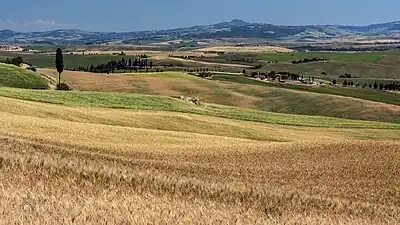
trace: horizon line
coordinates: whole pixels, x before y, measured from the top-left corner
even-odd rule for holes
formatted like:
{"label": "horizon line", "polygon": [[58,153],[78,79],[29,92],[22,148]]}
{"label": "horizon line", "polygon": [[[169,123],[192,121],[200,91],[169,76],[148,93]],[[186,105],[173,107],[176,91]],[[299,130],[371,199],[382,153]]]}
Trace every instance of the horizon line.
{"label": "horizon line", "polygon": [[190,28],[194,27],[201,26],[213,25],[223,23],[229,23],[235,21],[239,21],[251,24],[266,24],[278,26],[284,26],[288,27],[293,26],[300,26],[298,27],[305,26],[349,26],[360,27],[376,25],[394,23],[400,23],[400,20],[391,21],[387,22],[379,22],[367,24],[296,24],[276,24],[265,22],[251,22],[240,19],[231,19],[233,20],[219,22],[208,24],[202,24],[192,25],[184,27],[165,28],[159,29],[152,29],[154,30],[148,29],[135,30],[117,31],[98,31],[81,28],[63,28],[45,29],[41,29],[29,31],[20,31],[16,29],[4,28],[0,28],[0,32],[7,31],[22,33],[29,33],[40,32],[38,33],[65,30],[75,30],[88,32],[99,33],[123,33],[140,32],[144,32],[159,31],[168,30],[181,29]]}

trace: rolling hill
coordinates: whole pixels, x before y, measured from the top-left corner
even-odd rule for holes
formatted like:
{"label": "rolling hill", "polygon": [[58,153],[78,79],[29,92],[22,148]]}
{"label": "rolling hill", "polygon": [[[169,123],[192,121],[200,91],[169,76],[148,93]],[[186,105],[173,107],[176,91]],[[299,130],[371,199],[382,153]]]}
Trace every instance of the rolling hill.
{"label": "rolling hill", "polygon": [[[280,225],[309,224],[398,224],[400,208],[398,198],[400,154],[400,135],[399,124],[390,124],[329,118],[278,114],[214,105],[197,106],[180,100],[159,96],[116,93],[39,90],[0,88],[0,105],[0,209],[2,221],[8,224],[20,223],[95,224],[208,224],[273,224]],[[277,123],[276,119],[289,122],[285,125]],[[255,118],[263,120],[256,122],[247,121]],[[178,111],[180,107],[191,111]]]}
{"label": "rolling hill", "polygon": [[293,26],[286,26],[261,23],[251,23],[236,19],[229,22],[224,22],[211,25],[195,26],[187,28],[148,31],[126,32],[121,33],[113,32],[90,32],[79,30],[56,30],[52,31],[24,33],[7,30],[0,31],[0,42],[4,43],[23,44],[72,44],[95,43],[102,43],[114,40],[124,40],[124,44],[137,39],[158,40],[197,39],[236,38],[261,38],[270,40],[285,39],[292,39],[299,40],[309,38],[330,38],[350,36],[365,36],[394,37],[400,33],[400,22],[395,22],[362,26],[321,25]]}
{"label": "rolling hill", "polygon": [[[177,97],[183,96],[188,97],[197,97],[206,102],[241,107],[249,108],[282,113],[324,116],[386,122],[400,122],[400,106],[377,101],[366,100],[362,99],[364,97],[370,100],[368,93],[358,92],[344,93],[349,96],[340,96],[340,89],[319,89],[314,92],[314,89],[306,90],[295,90],[284,88],[277,86],[268,86],[267,83],[255,81],[246,83],[241,80],[233,79],[232,78],[242,78],[228,75],[229,79],[221,79],[221,81],[204,79],[178,72],[152,73],[138,73],[118,75],[103,75],[83,72],[65,71],[63,78],[74,90],[89,91],[118,92],[126,92]],[[371,95],[375,95],[386,98],[381,101],[392,100],[396,103],[396,95],[371,92]],[[41,69],[38,71],[51,77],[57,78],[57,74],[55,70],[49,69]],[[245,81],[252,81],[247,78]],[[315,93],[318,91],[322,93]],[[377,98],[371,98],[373,100]]]}
{"label": "rolling hill", "polygon": [[0,86],[4,86],[21,88],[42,89],[47,89],[48,87],[46,81],[41,78],[40,74],[29,71],[23,68],[17,67],[17,66],[0,63]]}

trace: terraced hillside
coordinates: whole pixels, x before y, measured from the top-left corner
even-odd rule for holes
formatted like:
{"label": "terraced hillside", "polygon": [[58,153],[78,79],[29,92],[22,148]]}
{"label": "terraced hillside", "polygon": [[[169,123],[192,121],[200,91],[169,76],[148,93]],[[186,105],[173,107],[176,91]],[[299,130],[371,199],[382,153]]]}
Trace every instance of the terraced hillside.
{"label": "terraced hillside", "polygon": [[[389,103],[399,100],[391,94],[387,96],[383,93],[370,93],[374,97],[369,100],[360,99],[356,97],[364,98],[365,93],[347,94],[351,97],[338,96],[336,92],[314,93],[309,91],[297,90],[293,90],[277,86],[259,85],[262,82],[252,83],[248,83],[226,80],[222,82],[198,78],[182,73],[175,72],[171,73],[145,73],[117,75],[103,75],[90,73],[66,71],[62,78],[76,90],[116,92],[127,92],[173,96],[199,97],[203,101],[213,103],[257,109],[275,112],[295,114],[314,115],[387,122],[400,122],[400,106],[393,104],[388,104],[384,101],[387,97]],[[55,77],[57,76],[56,71],[49,69],[40,69],[39,71],[44,74]],[[375,102],[380,100],[384,102]],[[386,98],[379,98],[382,96]]]}
{"label": "terraced hillside", "polygon": [[53,223],[74,224],[124,223],[132,224],[155,223],[191,224],[198,223],[291,224],[399,224],[400,204],[398,200],[400,181],[400,129],[399,124],[391,124],[318,117],[280,114],[209,104],[198,106],[184,101],[161,96],[118,93],[40,91],[9,88],[0,88],[0,104],[0,207],[0,212],[4,223]]}

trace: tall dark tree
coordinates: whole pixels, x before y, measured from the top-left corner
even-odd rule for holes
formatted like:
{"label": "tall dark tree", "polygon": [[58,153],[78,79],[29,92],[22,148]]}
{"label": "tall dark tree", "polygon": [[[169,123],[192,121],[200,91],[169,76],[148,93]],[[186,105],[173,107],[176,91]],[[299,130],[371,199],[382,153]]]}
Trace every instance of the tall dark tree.
{"label": "tall dark tree", "polygon": [[64,69],[64,67],[63,56],[62,51],[59,47],[56,51],[56,62],[55,60],[57,70],[59,74],[59,86],[61,83],[61,75]]}

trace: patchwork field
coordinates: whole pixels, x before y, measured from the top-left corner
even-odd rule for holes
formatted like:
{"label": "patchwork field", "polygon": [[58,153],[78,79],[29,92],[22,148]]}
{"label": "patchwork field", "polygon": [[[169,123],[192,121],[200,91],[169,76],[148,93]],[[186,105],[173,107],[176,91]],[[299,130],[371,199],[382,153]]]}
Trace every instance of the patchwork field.
{"label": "patchwork field", "polygon": [[[218,63],[233,63],[250,65],[254,66],[261,65],[261,68],[252,70],[253,71],[276,71],[296,73],[304,75],[306,77],[315,77],[323,79],[330,82],[334,79],[338,79],[340,75],[347,73],[352,74],[353,78],[388,79],[400,80],[400,68],[399,64],[400,60],[400,50],[390,50],[392,51],[368,52],[310,52],[256,53],[244,53],[226,54],[215,57],[210,57],[202,59],[204,61]],[[307,58],[310,59],[316,57],[330,59],[326,61],[312,62],[296,64],[292,64],[292,61],[302,60]],[[242,61],[239,59],[252,59],[249,61]]]}
{"label": "patchwork field", "polygon": [[[165,97],[115,93],[38,91],[7,88],[1,89],[0,105],[0,212],[5,223],[25,222],[39,224],[54,223],[75,224],[122,223],[160,223],[189,224],[198,223],[279,224],[395,224],[399,222],[400,205],[399,201],[400,147],[400,125],[317,117],[284,115],[213,105],[196,106],[186,102]],[[131,109],[118,109],[119,104]],[[278,120],[283,120],[292,125],[284,125]],[[255,119],[260,122],[245,121]],[[184,113],[179,110],[193,111]],[[14,98],[34,100],[19,100]]]}
{"label": "patchwork field", "polygon": [[[400,122],[400,110],[398,94],[390,94],[383,92],[372,92],[368,95],[369,92],[352,93],[346,94],[347,92],[341,89],[336,91],[329,89],[293,90],[270,85],[259,82],[254,83],[250,82],[245,84],[239,80],[233,80],[227,79],[223,82],[204,79],[178,72],[156,73],[138,73],[119,75],[103,75],[90,73],[66,71],[62,78],[76,90],[93,91],[120,92],[129,92],[145,94],[154,94],[172,96],[176,96],[197,97],[206,102],[264,110],[283,113],[311,115],[328,116],[351,119],[360,119],[385,122]],[[49,69],[39,69],[41,73],[57,78],[56,71]],[[234,78],[237,76],[229,76],[229,78]],[[342,95],[343,92],[346,97],[337,95]],[[244,77],[245,81],[250,80]]]}

